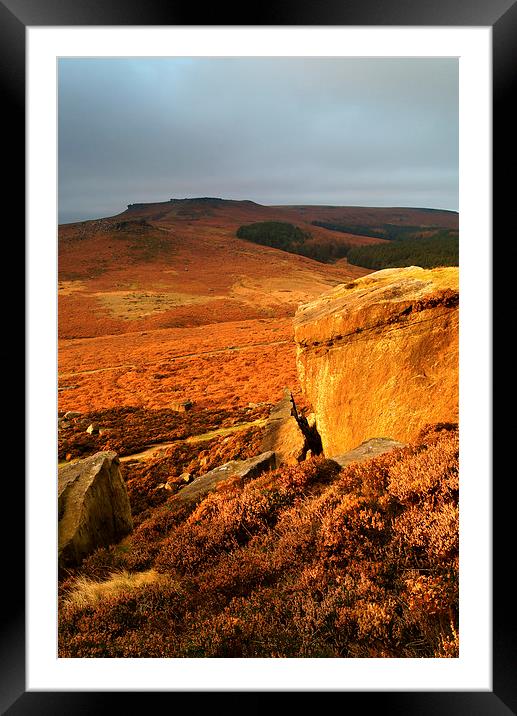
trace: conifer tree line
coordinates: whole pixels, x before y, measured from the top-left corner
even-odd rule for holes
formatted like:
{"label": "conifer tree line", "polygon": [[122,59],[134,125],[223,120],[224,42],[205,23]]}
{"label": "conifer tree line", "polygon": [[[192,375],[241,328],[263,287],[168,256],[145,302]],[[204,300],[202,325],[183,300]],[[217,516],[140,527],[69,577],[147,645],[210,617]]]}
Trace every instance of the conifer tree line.
{"label": "conifer tree line", "polygon": [[337,231],[378,238],[388,239],[387,243],[359,246],[344,242],[337,242],[331,238],[326,241],[320,239],[316,242],[310,232],[304,230],[287,222],[266,221],[241,226],[236,233],[237,237],[256,243],[307,257],[323,263],[332,263],[341,258],[346,257],[349,263],[355,265],[376,270],[414,265],[429,268],[459,265],[459,240],[457,230],[423,226],[399,226],[388,224],[373,228],[368,226],[332,224],[325,222],[313,222],[313,224]]}

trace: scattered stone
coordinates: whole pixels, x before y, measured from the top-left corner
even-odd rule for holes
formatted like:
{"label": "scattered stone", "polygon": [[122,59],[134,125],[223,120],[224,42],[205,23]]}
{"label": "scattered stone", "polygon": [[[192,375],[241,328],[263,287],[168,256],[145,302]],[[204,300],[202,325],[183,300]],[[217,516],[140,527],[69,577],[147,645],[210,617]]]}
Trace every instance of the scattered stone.
{"label": "scattered stone", "polygon": [[157,491],[161,489],[164,489],[168,491],[173,491],[174,487],[173,486],[174,482],[168,483],[170,482],[165,482],[167,483],[161,483],[154,488],[156,492]]}
{"label": "scattered stone", "polygon": [[357,447],[343,454],[331,457],[331,459],[342,467],[354,462],[362,462],[395,449],[405,447],[404,443],[388,438],[372,438],[362,443]]}
{"label": "scattered stone", "polygon": [[83,414],[82,413],[77,411],[67,411],[64,415],[63,417],[66,419],[71,419],[79,417]]}
{"label": "scattered stone", "polygon": [[90,434],[98,434],[99,432],[99,427],[94,422],[87,427],[86,432]]}
{"label": "scattered stone", "polygon": [[171,409],[176,411],[179,412],[186,412],[190,410],[193,406],[193,404],[191,401],[187,400],[188,401],[175,401],[171,403]]}
{"label": "scattered stone", "polygon": [[184,486],[185,482],[179,477],[169,477],[164,485],[168,485],[170,489],[173,489],[173,486],[179,489],[179,488]]}
{"label": "scattered stone", "polygon": [[167,478],[167,482],[165,484],[166,489],[172,490],[182,488],[192,480],[192,476],[190,472],[185,472],[178,476],[171,476]]}
{"label": "scattered stone", "polygon": [[131,510],[126,487],[121,475],[118,456],[115,452],[105,451],[68,465],[60,467],[58,481],[58,563],[60,569],[79,564],[83,558],[99,547],[114,543],[130,532],[133,528]]}
{"label": "scattered stone", "polygon": [[98,430],[99,435],[104,435],[109,434],[113,432],[113,428],[101,427]]}
{"label": "scattered stone", "polygon": [[196,478],[180,490],[174,498],[179,503],[197,503],[209,493],[215,490],[221,482],[233,477],[243,487],[246,482],[275,467],[275,454],[269,451],[247,460],[235,460],[214,469]]}

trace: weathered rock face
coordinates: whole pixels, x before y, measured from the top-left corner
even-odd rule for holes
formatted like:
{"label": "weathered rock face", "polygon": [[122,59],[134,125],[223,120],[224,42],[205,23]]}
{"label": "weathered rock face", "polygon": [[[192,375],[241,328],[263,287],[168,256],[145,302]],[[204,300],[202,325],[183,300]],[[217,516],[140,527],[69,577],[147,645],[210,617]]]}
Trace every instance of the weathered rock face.
{"label": "weathered rock face", "polygon": [[273,451],[276,456],[276,466],[285,465],[295,465],[304,460],[307,450],[306,440],[292,412],[292,403],[289,389],[284,389],[284,397],[272,409],[264,430],[264,435],[261,445],[262,451]]}
{"label": "weathered rock face", "polygon": [[458,268],[422,269],[418,267],[382,270],[338,287],[330,293],[299,308],[294,320],[298,371],[302,386],[313,407],[325,454],[329,457],[345,452],[374,435],[385,435],[402,442],[411,442],[425,423],[458,422]]}
{"label": "weathered rock face", "polygon": [[58,486],[59,552],[58,556],[59,568],[78,564],[87,555],[97,548],[115,542],[131,531],[133,527],[130,505],[125,484],[120,473],[119,460],[115,452],[100,452],[90,457],[59,469]]}
{"label": "weathered rock face", "polygon": [[233,460],[196,478],[189,484],[184,487],[174,496],[173,500],[181,504],[198,502],[211,492],[215,490],[220,483],[231,478],[239,480],[242,487],[246,482],[275,467],[275,455],[271,452],[266,452],[246,460]]}

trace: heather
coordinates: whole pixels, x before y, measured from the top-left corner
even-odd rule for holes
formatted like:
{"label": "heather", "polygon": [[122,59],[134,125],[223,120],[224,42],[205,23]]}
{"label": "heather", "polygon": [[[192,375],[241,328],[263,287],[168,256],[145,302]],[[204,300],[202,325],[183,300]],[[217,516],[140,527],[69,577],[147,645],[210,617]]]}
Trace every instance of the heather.
{"label": "heather", "polygon": [[[194,409],[185,413],[170,409],[152,410],[140,407],[128,406],[85,412],[69,418],[62,418],[58,438],[58,458],[62,460],[88,456],[103,450],[114,450],[121,456],[133,455],[151,446],[168,442],[179,442],[217,430],[234,427],[259,420],[269,414],[268,405],[255,405],[251,407],[236,408],[231,411],[225,408],[207,409],[194,407]],[[96,429],[93,433],[87,432],[89,425],[94,425]]]}
{"label": "heather", "polygon": [[[458,653],[458,431],[456,425],[440,424],[426,428],[410,446],[341,469],[334,461],[315,456],[298,465],[270,471],[241,487],[229,480],[197,505],[180,505],[171,492],[161,504],[146,503],[144,486],[141,490],[142,516],[133,533],[117,545],[98,550],[61,583],[59,645],[60,657],[456,657]],[[213,463],[252,451],[254,434],[225,443],[227,448],[205,447],[206,469]],[[157,486],[149,485],[149,496]],[[175,460],[173,452],[164,459]]]}

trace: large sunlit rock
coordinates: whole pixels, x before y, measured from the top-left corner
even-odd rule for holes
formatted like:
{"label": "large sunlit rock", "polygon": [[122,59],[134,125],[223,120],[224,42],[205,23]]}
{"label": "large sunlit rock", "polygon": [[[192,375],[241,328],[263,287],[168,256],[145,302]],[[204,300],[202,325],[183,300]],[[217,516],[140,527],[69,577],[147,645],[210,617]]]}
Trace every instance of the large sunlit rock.
{"label": "large sunlit rock", "polygon": [[348,451],[373,436],[387,436],[403,443],[412,441],[425,424],[458,421],[458,338],[459,316],[458,268],[439,268],[427,270],[417,267],[382,270],[337,287],[331,292],[299,308],[294,320],[298,372],[303,389],[314,410],[324,452],[329,457]]}

